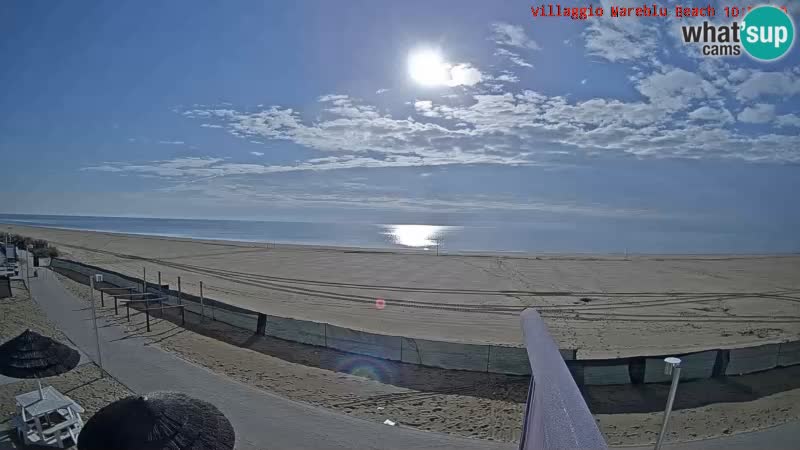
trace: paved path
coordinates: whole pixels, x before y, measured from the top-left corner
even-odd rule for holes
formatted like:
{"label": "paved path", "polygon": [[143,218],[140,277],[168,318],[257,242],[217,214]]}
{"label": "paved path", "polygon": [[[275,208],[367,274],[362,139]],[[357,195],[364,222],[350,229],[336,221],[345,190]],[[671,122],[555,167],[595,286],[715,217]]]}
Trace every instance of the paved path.
{"label": "paved path", "polygon": [[[240,383],[183,360],[152,346],[145,346],[140,340],[120,339],[126,335],[119,327],[107,324],[100,319],[103,363],[106,371],[138,393],[160,390],[179,390],[196,397],[206,399],[220,408],[233,423],[237,436],[237,449],[500,449],[513,449],[514,445],[466,439],[379,424],[298,403]],[[96,354],[91,312],[83,302],[71,295],[49,271],[40,270],[40,276],[32,281],[32,291],[35,299],[60,329],[84,351],[93,358]]]}

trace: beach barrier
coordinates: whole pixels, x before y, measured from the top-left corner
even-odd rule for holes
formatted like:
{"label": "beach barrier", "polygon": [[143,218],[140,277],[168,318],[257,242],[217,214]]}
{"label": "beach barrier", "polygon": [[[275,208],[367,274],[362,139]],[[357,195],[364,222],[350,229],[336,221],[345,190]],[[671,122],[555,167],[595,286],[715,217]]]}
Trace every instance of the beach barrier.
{"label": "beach barrier", "polygon": [[[182,305],[181,314],[191,313],[200,318],[200,322],[191,326],[202,333],[202,321],[216,321],[260,335],[357,354],[437,368],[517,375],[531,375],[531,369],[527,350],[522,347],[471,344],[428,340],[409,336],[386,335],[337,326],[332,324],[272,315],[240,308],[208,297],[206,292],[216,290],[208,287],[198,296],[172,289],[169,284],[158,284],[147,281],[147,293],[165,297],[163,305]],[[681,380],[700,379],[743,374],[800,364],[800,341],[790,341],[684,353],[666,354],[662,356],[679,356],[684,361]],[[594,385],[606,385],[668,382],[667,377],[663,375],[663,357],[651,355],[631,358],[587,359],[579,358],[575,349],[560,349],[559,354],[577,384]],[[51,268],[77,273],[86,278],[78,281],[85,282],[91,274],[102,273],[106,283],[119,288],[134,288],[139,292],[145,284],[142,279],[80,262],[54,257],[50,263]]]}

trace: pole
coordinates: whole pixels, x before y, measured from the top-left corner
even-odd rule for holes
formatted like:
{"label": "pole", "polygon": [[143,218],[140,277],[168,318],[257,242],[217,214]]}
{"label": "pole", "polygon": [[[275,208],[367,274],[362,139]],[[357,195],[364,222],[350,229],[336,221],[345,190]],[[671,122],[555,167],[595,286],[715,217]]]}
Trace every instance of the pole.
{"label": "pole", "polygon": [[90,289],[93,320],[95,332],[96,342],[96,346],[98,361],[100,368],[101,378],[105,377],[104,376],[104,371],[102,361],[101,351],[100,347],[99,332],[97,322],[97,318],[95,305],[94,298],[94,277],[90,276]]}
{"label": "pole", "polygon": [[142,293],[147,293],[147,289],[146,272],[146,267],[143,267],[143,289]]}
{"label": "pole", "polygon": [[200,281],[200,294],[201,310],[201,314],[202,318],[205,318],[204,311],[204,304],[203,287],[203,283],[204,282]]}
{"label": "pole", "polygon": [[29,293],[31,288],[30,283],[30,265],[29,261],[30,247],[26,248],[26,276]]}
{"label": "pole", "polygon": [[103,290],[99,291],[101,292],[101,307],[104,307],[104,292]]}
{"label": "pole", "polygon": [[[162,283],[161,276],[161,271],[158,271],[158,281],[159,297],[163,297]],[[163,320],[163,301],[159,301],[159,302],[161,317]]]}
{"label": "pole", "polygon": [[672,381],[666,407],[662,427],[657,442],[655,446],[655,450],[660,450],[661,447],[665,438],[667,428],[675,397],[680,375],[681,369],[680,365],[681,361],[679,358],[669,357],[664,360],[666,364],[665,369],[665,374],[672,373]]}
{"label": "pole", "polygon": [[181,287],[181,278],[180,275],[177,279],[178,287],[178,296],[177,301],[179,306],[180,305],[182,304],[182,300],[181,298],[182,294]]}

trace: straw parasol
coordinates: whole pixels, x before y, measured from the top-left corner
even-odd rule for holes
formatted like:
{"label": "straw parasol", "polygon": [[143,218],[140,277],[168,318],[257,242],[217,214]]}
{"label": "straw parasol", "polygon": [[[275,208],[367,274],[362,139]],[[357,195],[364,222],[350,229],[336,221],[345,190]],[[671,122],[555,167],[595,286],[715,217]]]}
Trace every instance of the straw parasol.
{"label": "straw parasol", "polygon": [[43,394],[39,378],[59,375],[67,372],[76,367],[80,359],[78,351],[50,338],[27,329],[18,336],[0,345],[0,374],[14,378],[27,379],[36,378],[39,385],[40,396]]}
{"label": "straw parasol", "polygon": [[78,450],[230,450],[234,448],[235,438],[233,427],[221,411],[211,404],[177,392],[156,392],[140,396],[131,396],[112,403],[99,410],[85,425],[79,436],[78,443]]}

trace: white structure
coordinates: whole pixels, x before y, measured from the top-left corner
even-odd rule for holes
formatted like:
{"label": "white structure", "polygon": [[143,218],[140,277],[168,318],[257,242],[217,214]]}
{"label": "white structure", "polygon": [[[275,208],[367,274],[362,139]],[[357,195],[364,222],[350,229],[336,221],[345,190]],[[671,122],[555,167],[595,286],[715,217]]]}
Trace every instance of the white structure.
{"label": "white structure", "polygon": [[68,397],[62,394],[50,385],[43,389],[16,396],[17,415],[11,418],[21,441],[28,445],[50,446],[63,448],[77,444],[77,437],[83,425],[82,419],[80,415],[85,410]]}

